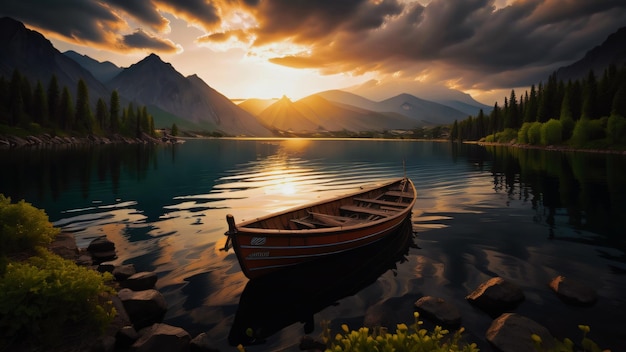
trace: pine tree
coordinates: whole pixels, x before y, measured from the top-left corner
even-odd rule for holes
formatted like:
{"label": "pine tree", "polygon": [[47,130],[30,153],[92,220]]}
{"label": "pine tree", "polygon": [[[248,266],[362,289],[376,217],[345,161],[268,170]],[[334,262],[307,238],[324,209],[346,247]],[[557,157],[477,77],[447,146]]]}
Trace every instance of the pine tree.
{"label": "pine tree", "polygon": [[111,93],[110,102],[110,107],[109,105],[110,111],[109,115],[110,117],[110,129],[112,133],[119,133],[121,128],[120,127],[121,123],[119,114],[120,112],[120,102],[119,95],[116,89]]}
{"label": "pine tree", "polygon": [[48,121],[48,106],[46,98],[46,94],[43,87],[41,81],[37,81],[37,84],[33,96],[34,96],[33,107],[33,120],[38,123],[43,125],[47,125]]}
{"label": "pine tree", "polygon": [[84,80],[80,79],[77,86],[77,91],[76,110],[75,108],[76,116],[76,127],[78,131],[92,133],[93,131],[93,119],[90,108],[89,103],[89,98],[88,89],[86,84]]}
{"label": "pine tree", "polygon": [[538,106],[537,95],[535,88],[535,85],[531,85],[530,94],[528,98],[527,104],[525,104],[524,118],[523,122],[533,122],[537,120],[537,110]]}
{"label": "pine tree", "polygon": [[106,131],[108,126],[107,127],[108,117],[107,112],[107,108],[106,104],[102,98],[99,98],[97,102],[96,109],[96,120],[101,131]]}
{"label": "pine tree", "polygon": [[75,116],[72,104],[71,96],[68,89],[65,85],[61,94],[59,109],[58,113],[59,119],[59,127],[64,130],[71,130],[74,128]]}
{"label": "pine tree", "polygon": [[22,98],[21,82],[22,80],[21,74],[16,68],[13,72],[12,78],[10,83],[9,118],[9,126],[16,126],[22,121],[24,113],[24,102]]}
{"label": "pine tree", "polygon": [[48,113],[50,122],[54,126],[58,126],[60,118],[59,117],[60,93],[58,82],[56,75],[52,75],[52,76],[48,85],[47,93]]}
{"label": "pine tree", "polygon": [[593,70],[590,70],[584,85],[583,98],[583,103],[582,108],[581,117],[585,117],[589,119],[596,119],[600,117],[598,111],[598,101],[597,90],[598,92],[597,82]]}
{"label": "pine tree", "polygon": [[507,124],[505,124],[505,128],[510,128],[517,129],[519,126],[519,117],[518,105],[514,89],[513,91],[512,89],[508,103],[509,104],[507,114],[508,115],[506,120]]}

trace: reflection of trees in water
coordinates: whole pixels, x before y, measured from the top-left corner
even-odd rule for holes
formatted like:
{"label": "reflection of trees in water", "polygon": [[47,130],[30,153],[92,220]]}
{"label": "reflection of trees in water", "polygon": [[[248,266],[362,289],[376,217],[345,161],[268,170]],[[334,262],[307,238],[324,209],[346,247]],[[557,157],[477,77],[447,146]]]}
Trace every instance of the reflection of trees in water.
{"label": "reflection of trees in water", "polygon": [[552,237],[559,216],[566,217],[566,222],[575,229],[588,231],[601,235],[594,238],[584,237],[558,238],[563,239],[609,246],[619,248],[624,247],[623,231],[626,226],[624,214],[626,214],[626,180],[622,179],[626,171],[626,164],[623,156],[608,154],[576,153],[567,153],[529,149],[490,146],[486,148],[493,158],[494,187],[497,192],[506,191],[510,199],[517,199],[525,202],[529,200],[537,213],[536,220],[546,222],[550,227]]}
{"label": "reflection of trees in water", "polygon": [[[28,199],[32,201],[34,197],[39,200],[46,199],[48,189],[52,199],[57,200],[61,194],[77,186],[79,187],[83,198],[89,198],[90,188],[95,176],[99,182],[111,181],[112,194],[117,194],[119,187],[122,172],[127,173],[132,179],[141,180],[146,178],[150,165],[157,169],[156,156],[156,146],[150,145],[137,144],[135,145],[78,146],[63,146],[34,149],[19,149],[2,151],[1,158],[6,168],[4,172],[0,173],[0,183],[5,194],[15,199]],[[73,184],[78,181],[78,185]]]}

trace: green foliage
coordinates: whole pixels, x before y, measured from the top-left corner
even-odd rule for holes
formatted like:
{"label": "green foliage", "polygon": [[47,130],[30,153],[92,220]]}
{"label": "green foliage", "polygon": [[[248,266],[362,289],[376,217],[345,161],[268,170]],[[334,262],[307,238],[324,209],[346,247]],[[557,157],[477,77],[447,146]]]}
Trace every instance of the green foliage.
{"label": "green foliage", "polygon": [[0,242],[2,245],[0,248],[0,256],[22,251],[34,249],[37,246],[41,246],[49,244],[59,232],[59,228],[54,228],[50,222],[46,213],[42,210],[36,208],[23,200],[16,203],[11,203],[11,199],[0,194]]}
{"label": "green foliage", "polygon": [[528,139],[528,143],[532,145],[539,145],[541,142],[541,129],[542,123],[538,122],[534,122],[529,128],[528,130],[528,134],[527,139]]}
{"label": "green foliage", "polygon": [[541,137],[541,143],[544,145],[559,145],[562,141],[563,127],[560,121],[555,119],[551,119],[545,123],[541,125],[541,131],[540,129]]}
{"label": "green foliage", "polygon": [[626,143],[626,118],[620,115],[612,114],[609,118],[607,122],[606,134],[609,141],[611,143],[617,144]]}
{"label": "green foliage", "polygon": [[552,348],[544,348],[542,345],[543,342],[539,336],[534,333],[531,337],[537,351],[546,352],[600,352],[604,351],[593,341],[586,336],[590,331],[590,327],[586,325],[578,325],[578,327],[583,333],[583,337],[580,344],[580,348],[575,345],[570,339],[566,338],[562,341],[555,340],[555,346]]}
{"label": "green foliage", "polygon": [[6,272],[0,280],[0,329],[7,338],[16,339],[26,336],[41,339],[36,343],[44,345],[57,342],[65,328],[78,326],[89,331],[102,331],[112,320],[116,313],[109,299],[103,293],[113,293],[112,289],[104,283],[112,278],[110,273],[103,274],[85,267],[78,266],[73,262],[62,258],[40,247],[37,255],[24,262],[9,263],[6,267]]}
{"label": "green foliage", "polygon": [[521,144],[527,144],[529,143],[528,138],[528,131],[532,125],[532,123],[528,122],[524,122],[526,123],[523,123],[519,131],[518,130],[517,142]]}
{"label": "green foliage", "polygon": [[350,331],[347,325],[342,325],[343,332],[338,334],[332,339],[330,335],[330,330],[326,328],[324,334],[324,340],[328,345],[327,351],[339,352],[344,351],[413,351],[417,352],[422,351],[444,351],[448,352],[457,351],[479,351],[475,343],[467,344],[460,341],[464,330],[462,328],[455,332],[452,336],[448,336],[449,331],[437,326],[430,332],[425,329],[419,329],[422,322],[418,320],[419,314],[414,312],[415,319],[415,323],[408,327],[404,324],[398,324],[395,333],[389,333],[386,328],[373,329],[370,333],[370,329],[363,327],[356,331]]}
{"label": "green foliage", "polygon": [[511,128],[508,128],[503,131],[496,133],[494,137],[495,142],[502,143],[508,143],[512,141],[517,138],[517,131]]}

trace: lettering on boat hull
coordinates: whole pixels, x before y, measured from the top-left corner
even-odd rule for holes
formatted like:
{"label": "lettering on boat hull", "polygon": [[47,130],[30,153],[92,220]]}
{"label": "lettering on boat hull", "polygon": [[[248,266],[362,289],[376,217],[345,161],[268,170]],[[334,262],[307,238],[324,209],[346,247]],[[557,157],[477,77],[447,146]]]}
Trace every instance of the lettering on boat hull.
{"label": "lettering on boat hull", "polygon": [[269,252],[255,252],[248,255],[248,258],[260,258],[269,257]]}

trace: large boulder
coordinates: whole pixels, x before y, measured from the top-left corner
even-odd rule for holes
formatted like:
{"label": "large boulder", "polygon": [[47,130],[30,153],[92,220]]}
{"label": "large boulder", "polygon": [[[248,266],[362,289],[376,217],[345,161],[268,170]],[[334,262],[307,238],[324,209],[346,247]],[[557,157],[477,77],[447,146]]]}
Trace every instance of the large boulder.
{"label": "large boulder", "polygon": [[483,283],[476,289],[466,297],[469,302],[495,317],[504,312],[515,308],[525,299],[525,295],[519,287],[513,283],[506,280],[500,277],[494,277]]}
{"label": "large boulder", "polygon": [[166,351],[171,352],[185,352],[189,351],[189,346],[191,339],[191,337],[188,332],[181,328],[172,326],[165,324],[155,324],[140,331],[141,336],[132,346],[133,351],[140,352]]}
{"label": "large boulder", "polygon": [[87,248],[87,250],[91,255],[95,263],[99,263],[111,260],[116,258],[115,244],[107,239],[104,235],[91,241]]}
{"label": "large boulder", "polygon": [[144,290],[153,289],[158,279],[156,273],[152,272],[140,272],[130,276],[125,280],[119,283],[123,288],[128,288],[134,291],[139,291]]}
{"label": "large boulder", "polygon": [[415,302],[415,307],[419,313],[424,315],[428,319],[432,320],[437,324],[452,328],[460,326],[461,322],[461,315],[457,307],[440,298],[429,296],[424,296]]}
{"label": "large boulder", "polygon": [[557,295],[560,298],[565,302],[572,305],[589,306],[594,304],[598,298],[596,291],[592,288],[582,283],[560,275],[554,278],[550,283],[550,287]]}
{"label": "large boulder", "polygon": [[70,259],[74,260],[78,255],[79,253],[74,236],[73,234],[69,233],[62,232],[57,235],[50,245],[49,248],[52,252],[66,259]]}
{"label": "large boulder", "polygon": [[128,316],[134,327],[138,330],[156,323],[161,322],[167,310],[167,305],[165,299],[158,291],[153,289],[140,291],[135,291],[125,288],[118,291],[118,296],[121,301]]}
{"label": "large boulder", "polygon": [[135,266],[132,264],[127,264],[125,265],[117,266],[113,269],[112,274],[115,278],[116,280],[121,281],[128,279],[128,278],[137,273],[136,270]]}
{"label": "large boulder", "polygon": [[505,352],[536,352],[535,343],[532,336],[537,335],[541,340],[541,344],[544,350],[550,350],[555,347],[555,339],[545,327],[526,317],[513,313],[505,313],[493,321],[486,333],[486,338],[490,344],[494,346],[498,351]]}
{"label": "large boulder", "polygon": [[209,337],[206,333],[201,333],[191,340],[190,345],[190,352],[219,352],[219,350],[213,347],[214,345],[213,341]]}

